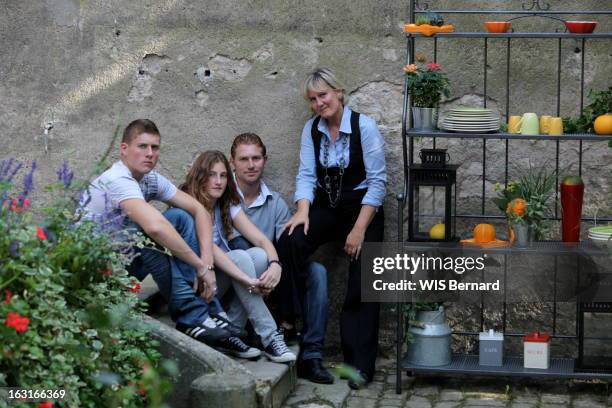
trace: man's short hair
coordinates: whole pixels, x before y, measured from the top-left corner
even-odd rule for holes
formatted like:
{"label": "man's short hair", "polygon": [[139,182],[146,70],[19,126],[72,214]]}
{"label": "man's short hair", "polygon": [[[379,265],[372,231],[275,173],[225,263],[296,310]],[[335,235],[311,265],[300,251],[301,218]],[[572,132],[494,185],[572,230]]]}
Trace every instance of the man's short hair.
{"label": "man's short hair", "polygon": [[235,137],[230,150],[231,155],[232,159],[235,158],[235,152],[238,146],[242,144],[252,144],[257,146],[262,149],[262,154],[265,158],[266,154],[266,147],[261,139],[257,134],[253,133],[243,133]]}
{"label": "man's short hair", "polygon": [[148,119],[138,119],[131,122],[124,130],[122,139],[122,143],[130,144],[136,137],[143,133],[153,134],[161,137],[160,133],[157,127],[154,122]]}

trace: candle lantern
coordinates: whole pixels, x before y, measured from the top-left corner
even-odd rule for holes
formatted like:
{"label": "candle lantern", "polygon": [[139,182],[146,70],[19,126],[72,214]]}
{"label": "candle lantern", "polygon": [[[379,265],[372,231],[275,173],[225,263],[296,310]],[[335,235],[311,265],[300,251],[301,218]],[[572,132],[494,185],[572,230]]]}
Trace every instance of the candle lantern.
{"label": "candle lantern", "polygon": [[612,325],[612,302],[594,302],[584,303],[580,302],[578,306],[578,332],[579,348],[577,364],[577,370],[591,371],[594,369],[604,372],[612,372],[612,335],[609,329]]}
{"label": "candle lantern", "polygon": [[408,193],[409,211],[408,233],[409,241],[456,241],[456,221],[455,217],[456,207],[456,171],[459,166],[446,164],[444,160],[430,163],[413,164],[409,166],[409,189]]}

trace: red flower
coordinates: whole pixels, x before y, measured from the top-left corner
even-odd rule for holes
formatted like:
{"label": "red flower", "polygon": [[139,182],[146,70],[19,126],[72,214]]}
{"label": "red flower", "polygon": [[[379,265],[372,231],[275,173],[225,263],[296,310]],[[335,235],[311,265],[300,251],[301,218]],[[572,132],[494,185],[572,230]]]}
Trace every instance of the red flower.
{"label": "red flower", "polygon": [[441,68],[440,64],[435,63],[431,62],[426,65],[428,70],[432,71],[436,71],[441,69]]}
{"label": "red flower", "polygon": [[108,268],[104,269],[99,269],[98,272],[99,273],[103,276],[107,277],[112,275],[113,273],[112,269],[111,268]]}
{"label": "red flower", "polygon": [[132,285],[128,290],[129,292],[134,293],[139,293],[141,289],[141,285],[136,279],[132,279],[131,281],[131,285]]}
{"label": "red flower", "polygon": [[36,234],[39,239],[43,240],[47,240],[47,236],[44,230],[44,229],[39,226],[37,226],[37,232]]}
{"label": "red flower", "polygon": [[30,321],[27,317],[23,316],[16,312],[8,312],[7,317],[5,321],[5,325],[9,327],[13,327],[18,333],[24,332],[28,330],[28,325]]}
{"label": "red flower", "polygon": [[141,387],[138,391],[139,394],[144,397],[147,393],[146,389]]}
{"label": "red flower", "polygon": [[51,408],[53,407],[53,403],[49,401],[45,401],[45,402],[40,403],[37,408]]}
{"label": "red flower", "polygon": [[30,202],[28,198],[24,198],[23,200],[17,199],[19,198],[14,198],[11,200],[10,209],[11,211],[17,213],[22,213],[22,212],[30,207]]}
{"label": "red flower", "polygon": [[6,289],[5,287],[4,291],[6,296],[6,298],[3,303],[5,304],[9,304],[11,300],[12,296],[12,294],[9,289]]}

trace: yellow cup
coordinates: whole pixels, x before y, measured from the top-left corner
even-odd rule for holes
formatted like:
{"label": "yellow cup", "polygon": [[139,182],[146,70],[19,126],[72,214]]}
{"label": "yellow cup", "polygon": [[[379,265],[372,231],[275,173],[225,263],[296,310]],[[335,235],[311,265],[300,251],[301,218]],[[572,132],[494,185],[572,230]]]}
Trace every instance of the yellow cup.
{"label": "yellow cup", "polygon": [[552,118],[553,117],[546,115],[544,115],[540,117],[540,133],[543,134],[549,134],[550,130],[550,122]]}
{"label": "yellow cup", "polygon": [[550,135],[563,135],[563,122],[561,117],[552,117],[550,120],[549,132],[547,133]]}
{"label": "yellow cup", "polygon": [[522,120],[521,116],[510,116],[508,120],[508,133],[515,134],[521,133],[520,132],[520,127]]}

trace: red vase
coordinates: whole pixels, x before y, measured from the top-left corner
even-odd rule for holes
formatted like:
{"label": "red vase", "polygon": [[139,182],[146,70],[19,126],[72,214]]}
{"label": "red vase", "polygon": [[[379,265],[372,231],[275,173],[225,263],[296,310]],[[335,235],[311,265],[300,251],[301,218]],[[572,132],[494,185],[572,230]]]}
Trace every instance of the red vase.
{"label": "red vase", "polygon": [[580,226],[584,188],[584,184],[579,184],[571,185],[562,183],[560,186],[562,213],[562,242],[578,242],[580,237]]}

